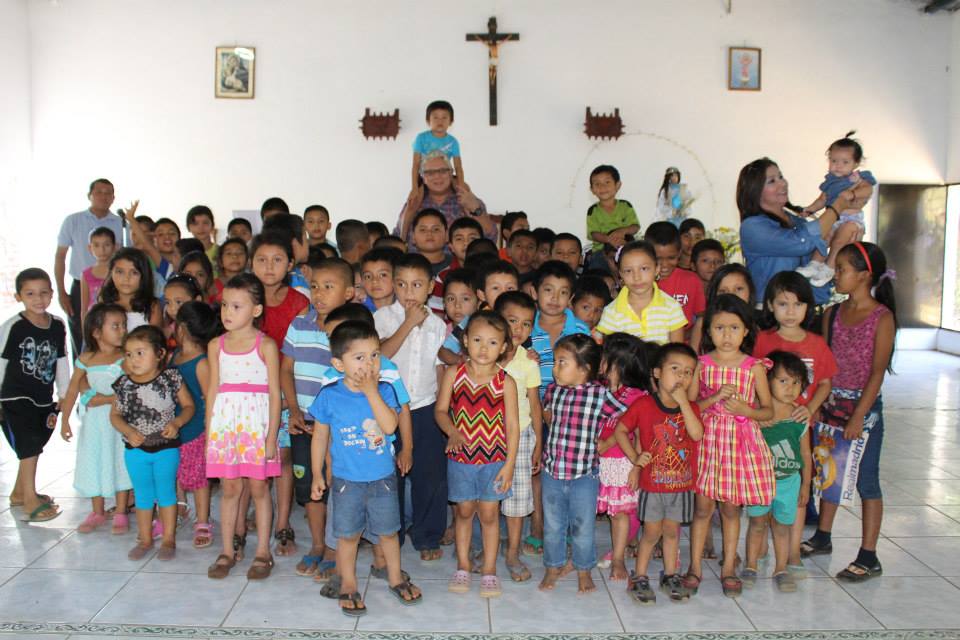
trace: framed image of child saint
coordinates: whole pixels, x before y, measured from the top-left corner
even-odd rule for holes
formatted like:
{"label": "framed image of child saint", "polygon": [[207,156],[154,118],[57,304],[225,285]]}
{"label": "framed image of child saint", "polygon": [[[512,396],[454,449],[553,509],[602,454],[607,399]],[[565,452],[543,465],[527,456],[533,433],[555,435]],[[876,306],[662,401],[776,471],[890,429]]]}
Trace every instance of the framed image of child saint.
{"label": "framed image of child saint", "polygon": [[749,47],[728,47],[728,90],[761,91],[761,49]]}
{"label": "framed image of child saint", "polygon": [[249,47],[230,46],[230,47],[216,47],[215,90],[215,98],[253,99],[254,95],[255,61],[255,48]]}

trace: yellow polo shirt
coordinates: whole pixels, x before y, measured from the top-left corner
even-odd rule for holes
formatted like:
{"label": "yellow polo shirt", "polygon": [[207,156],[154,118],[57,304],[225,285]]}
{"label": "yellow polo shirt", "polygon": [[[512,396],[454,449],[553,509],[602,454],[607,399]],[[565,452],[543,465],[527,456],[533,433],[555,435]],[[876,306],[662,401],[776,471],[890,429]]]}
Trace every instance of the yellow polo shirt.
{"label": "yellow polo shirt", "polygon": [[669,332],[686,326],[687,322],[681,306],[675,299],[660,290],[654,282],[654,292],[651,301],[638,317],[628,300],[629,292],[628,287],[623,287],[616,299],[605,307],[597,328],[600,333],[607,334],[625,332],[647,341],[662,344],[669,342]]}

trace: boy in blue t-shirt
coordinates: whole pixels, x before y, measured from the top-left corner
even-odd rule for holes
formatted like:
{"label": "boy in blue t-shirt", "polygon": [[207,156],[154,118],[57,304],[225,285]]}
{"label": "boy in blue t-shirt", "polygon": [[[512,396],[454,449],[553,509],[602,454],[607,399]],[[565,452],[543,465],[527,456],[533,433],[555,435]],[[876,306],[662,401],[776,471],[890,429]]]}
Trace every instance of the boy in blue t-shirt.
{"label": "boy in blue t-shirt", "polygon": [[452,106],[448,101],[438,100],[430,103],[426,109],[426,121],[430,129],[417,135],[413,144],[412,189],[416,190],[419,185],[421,162],[423,157],[432,152],[439,151],[449,159],[453,161],[456,178],[459,184],[463,185],[464,177],[461,161],[459,144],[456,138],[447,132],[454,120],[454,111]]}
{"label": "boy in blue t-shirt", "polygon": [[360,535],[365,529],[377,535],[387,563],[388,584],[392,593],[406,604],[421,601],[421,591],[402,576],[398,535],[401,524],[392,446],[387,437],[397,430],[399,406],[391,385],[379,382],[380,358],[380,341],[376,330],[364,322],[348,321],[338,326],[330,337],[332,365],[345,376],[337,383],[325,386],[308,410],[316,419],[312,443],[312,498],[319,499],[327,487],[321,467],[329,446],[332,470],[331,490],[336,496],[337,507],[332,515],[334,535],[338,539],[337,563],[341,581],[339,601],[343,614],[355,617],[367,612],[357,587],[356,558]]}

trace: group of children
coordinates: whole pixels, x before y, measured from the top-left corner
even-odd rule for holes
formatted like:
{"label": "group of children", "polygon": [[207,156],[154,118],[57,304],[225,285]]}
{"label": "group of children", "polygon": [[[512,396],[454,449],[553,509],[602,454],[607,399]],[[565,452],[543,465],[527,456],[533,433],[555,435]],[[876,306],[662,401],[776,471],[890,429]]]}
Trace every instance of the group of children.
{"label": "group of children", "polygon": [[[467,215],[449,224],[441,212],[425,208],[412,220],[413,251],[379,224],[346,219],[336,226],[336,244],[328,242],[329,213],[318,205],[296,217],[278,197],[263,203],[263,231],[252,238],[248,222],[232,221],[224,244],[212,243],[213,213],[203,206],[192,209],[186,221],[199,246],[186,247],[173,220],[138,217],[136,203],[127,213],[136,247],[117,249],[112,235],[95,229],[89,248],[98,261],[84,276],[84,344],[70,377],[63,323],[45,311],[53,295],[48,275],[29,268],[16,277],[17,296],[25,310],[3,325],[0,391],[4,433],[22,462],[10,503],[23,505],[34,522],[60,515],[53,497],[36,494],[35,465],[61,411],[61,435],[72,439],[71,414],[80,407],[75,487],[93,506],[77,530],[86,534],[109,523],[114,534],[126,533],[132,491],[138,538],[128,557],[142,559],[160,538],[159,560],[174,558],[176,530],[191,516],[185,494],[194,493],[194,547],[206,548],[215,542],[210,483],[219,484],[220,551],[207,574],[222,579],[244,558],[249,504],[253,501],[257,546],[246,577],[268,578],[275,554],[297,552],[289,515],[294,500],[304,508],[312,539],[296,573],[316,579],[348,616],[366,613],[355,570],[361,536],[374,546],[373,576],[384,579],[401,604],[417,604],[424,596],[400,564],[400,546],[408,536],[423,562],[439,560],[444,544],[456,544],[456,567],[447,585],[451,592],[469,593],[476,573],[482,598],[502,594],[496,566],[504,529],[506,566],[513,582],[533,577],[522,556],[542,554],[546,570],[539,587],[549,592],[567,572],[576,571],[580,593],[595,590],[590,571],[600,562],[643,605],[657,599],[649,574],[650,558],[663,557],[658,588],[674,602],[698,593],[704,557],[712,557],[711,519],[720,511],[722,591],[733,598],[755,582],[772,528],[776,586],[790,592],[805,574],[800,556],[828,552],[835,505],[823,503],[818,533],[802,543],[804,515],[811,488],[810,424],[823,412],[846,413],[846,437],[858,437],[869,414],[880,414],[879,387],[890,361],[896,324],[892,280],[879,246],[852,242],[836,251],[836,289],[849,297],[818,320],[810,283],[795,271],[777,274],[758,300],[748,270],[725,262],[723,248],[694,220],[652,223],[643,233],[630,204],[616,198],[621,178],[614,167],[602,164],[589,177],[597,202],[587,214],[592,250],[585,255],[577,235],[530,228],[525,213],[508,213],[501,222],[502,249]],[[872,429],[858,484],[866,512],[879,504],[878,461],[883,421]],[[859,556],[839,577],[859,581],[880,573],[875,536],[866,535]],[[594,528],[598,512],[610,516],[612,551],[598,560]],[[750,518],[743,568],[737,549],[742,506]],[[690,525],[689,568],[680,569],[679,529]]]}

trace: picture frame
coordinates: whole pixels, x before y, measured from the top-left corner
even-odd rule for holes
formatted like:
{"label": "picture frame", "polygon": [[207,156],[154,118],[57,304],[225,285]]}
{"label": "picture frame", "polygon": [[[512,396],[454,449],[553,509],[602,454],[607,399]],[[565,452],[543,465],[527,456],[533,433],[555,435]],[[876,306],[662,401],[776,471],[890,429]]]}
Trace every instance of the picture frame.
{"label": "picture frame", "polygon": [[728,90],[735,91],[761,91],[761,49],[753,47],[736,47],[730,46],[728,50]]}
{"label": "picture frame", "polygon": [[215,98],[240,99],[253,99],[255,86],[255,68],[256,56],[254,47],[236,46],[220,46],[216,48],[215,67]]}

